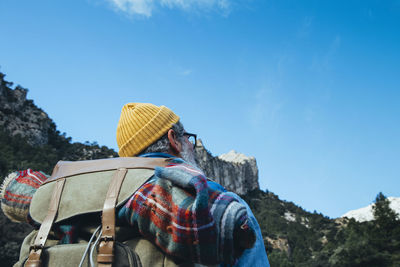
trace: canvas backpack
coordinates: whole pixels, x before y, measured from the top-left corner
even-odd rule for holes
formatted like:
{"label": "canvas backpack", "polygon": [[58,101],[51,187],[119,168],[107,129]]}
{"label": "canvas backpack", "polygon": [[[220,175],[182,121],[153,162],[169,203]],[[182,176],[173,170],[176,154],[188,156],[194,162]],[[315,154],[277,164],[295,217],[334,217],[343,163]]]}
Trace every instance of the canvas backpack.
{"label": "canvas backpack", "polygon": [[[155,166],[165,166],[169,159],[153,158],[115,158],[109,159],[70,162],[60,161],[56,166],[51,177],[34,194],[30,208],[30,216],[36,222],[40,223],[40,228],[31,232],[25,239],[22,245],[19,260],[13,267],[78,266],[120,267],[137,266],[197,266],[192,263],[179,261],[167,255],[150,242],[134,233],[130,227],[117,227],[115,221],[116,209],[125,203],[135,191],[153,175]],[[79,232],[77,241],[72,244],[60,244],[60,240],[52,229],[54,225],[70,224],[79,223]]]}

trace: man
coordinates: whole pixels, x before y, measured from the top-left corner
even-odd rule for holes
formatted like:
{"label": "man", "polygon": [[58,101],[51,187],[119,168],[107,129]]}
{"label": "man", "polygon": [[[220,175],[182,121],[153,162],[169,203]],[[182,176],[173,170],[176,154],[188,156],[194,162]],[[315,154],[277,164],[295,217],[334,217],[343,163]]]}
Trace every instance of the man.
{"label": "man", "polygon": [[[164,106],[158,107],[152,104],[130,103],[123,107],[117,131],[117,139],[120,157],[132,157],[130,156],[168,158],[168,164],[164,167],[156,167],[154,174],[117,210],[117,224],[129,230],[129,236],[143,236],[166,254],[171,256],[178,264],[191,262],[209,265],[218,263],[238,266],[269,266],[258,224],[246,203],[233,193],[227,191],[220,185],[207,179],[195,165],[194,153],[195,135],[186,132],[178,117],[170,110]],[[2,208],[6,215],[16,221],[27,221],[37,228],[41,227],[28,213],[32,197],[38,187],[48,179],[45,175],[39,180],[37,172],[28,171],[15,173],[6,180],[0,193]],[[58,244],[76,244],[82,236],[78,236],[82,227],[86,227],[85,220],[77,218],[77,224],[67,220],[54,225],[53,230],[58,239]],[[17,195],[27,200],[22,203],[6,197]],[[22,262],[26,255],[21,258]]]}
{"label": "man", "polygon": [[[165,178],[171,180],[175,185],[179,185],[185,188],[185,184],[181,181],[181,177],[190,174],[200,175],[204,177],[204,175],[196,166],[194,150],[196,139],[196,135],[186,132],[178,116],[165,106],[158,107],[152,104],[138,103],[130,103],[125,105],[122,109],[120,120],[117,129],[117,141],[119,148],[119,155],[122,157],[131,157],[135,156],[144,157],[156,157],[175,158],[173,163],[170,167],[173,173],[174,168],[180,168],[179,171],[172,174],[167,171],[168,167],[163,171],[156,172],[155,178],[147,183],[153,184],[155,179]],[[233,235],[234,248],[232,249],[233,257],[239,257],[235,262],[235,266],[269,266],[262,237],[258,223],[247,204],[238,196],[232,192],[228,192],[220,185],[208,179],[203,190],[208,191],[208,195],[212,196],[211,192],[219,192],[226,198],[230,197],[234,200],[231,205],[238,204],[245,207],[247,213],[245,216],[246,220],[241,222],[239,227],[235,227]],[[137,216],[132,208],[132,203],[143,200],[136,192],[123,208],[118,212],[118,218],[132,224],[137,225],[137,221],[130,219]],[[255,231],[256,240],[253,247],[254,241],[248,231],[245,231],[246,227]],[[209,198],[208,208],[213,212],[212,197]],[[217,217],[216,213],[210,212],[211,216]],[[217,232],[223,232],[219,228]],[[148,191],[147,197],[151,195]],[[197,194],[202,193],[196,190]],[[158,201],[155,197],[153,201]]]}

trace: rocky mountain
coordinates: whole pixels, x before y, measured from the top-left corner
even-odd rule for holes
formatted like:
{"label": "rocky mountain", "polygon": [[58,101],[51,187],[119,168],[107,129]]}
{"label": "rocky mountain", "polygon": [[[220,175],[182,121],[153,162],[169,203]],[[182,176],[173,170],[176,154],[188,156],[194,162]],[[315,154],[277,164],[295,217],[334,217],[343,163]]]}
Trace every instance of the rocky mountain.
{"label": "rocky mountain", "polygon": [[[370,221],[374,219],[373,215],[373,211],[372,208],[374,204],[371,204],[367,206],[356,210],[352,210],[346,213],[342,216],[341,217],[353,218],[357,221],[359,222],[363,222]],[[390,202],[390,208],[394,210],[400,217],[400,197],[387,197]]]}
{"label": "rocky mountain", "polygon": [[195,150],[197,162],[200,168],[205,172],[206,176],[214,180],[222,185],[229,190],[235,192],[240,195],[244,195],[253,190],[259,189],[258,176],[258,170],[256,160],[254,157],[248,157],[243,154],[235,152],[233,150],[225,154],[215,157],[205,148],[201,140],[198,140],[196,150]]}
{"label": "rocky mountain", "polygon": [[18,85],[15,89],[11,89],[13,83],[5,81],[3,73],[0,73],[0,124],[7,132],[13,136],[20,135],[27,138],[28,143],[32,145],[42,145],[48,143],[48,134],[51,127],[54,127],[52,121],[45,112],[36,106],[33,101],[26,98],[28,90]]}

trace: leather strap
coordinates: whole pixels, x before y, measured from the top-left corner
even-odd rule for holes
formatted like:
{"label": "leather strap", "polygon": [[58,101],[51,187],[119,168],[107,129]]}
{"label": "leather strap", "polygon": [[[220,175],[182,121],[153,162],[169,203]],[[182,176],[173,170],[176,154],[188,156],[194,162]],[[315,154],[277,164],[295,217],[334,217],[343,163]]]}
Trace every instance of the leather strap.
{"label": "leather strap", "polygon": [[104,204],[103,208],[102,217],[102,235],[100,241],[98,254],[97,261],[99,267],[111,267],[113,261],[114,255],[113,251],[115,238],[115,208],[118,196],[123,182],[127,172],[127,168],[119,168],[115,173],[113,178],[110,183]]}
{"label": "leather strap", "polygon": [[40,259],[42,251],[47,239],[57,213],[62,193],[65,182],[65,179],[61,179],[56,182],[51,199],[47,215],[42,223],[34,242],[34,245],[31,247],[29,256],[27,261],[25,265],[27,267],[41,267],[41,259]]}
{"label": "leather strap", "polygon": [[136,169],[136,168],[147,169],[154,169],[156,165],[163,167],[167,165],[172,158],[156,158],[134,157],[122,157],[120,158],[100,159],[96,160],[78,161],[71,162],[69,161],[59,161],[53,171],[52,175],[44,184],[50,183],[56,180],[80,174],[98,172],[110,170],[115,170],[119,168]]}

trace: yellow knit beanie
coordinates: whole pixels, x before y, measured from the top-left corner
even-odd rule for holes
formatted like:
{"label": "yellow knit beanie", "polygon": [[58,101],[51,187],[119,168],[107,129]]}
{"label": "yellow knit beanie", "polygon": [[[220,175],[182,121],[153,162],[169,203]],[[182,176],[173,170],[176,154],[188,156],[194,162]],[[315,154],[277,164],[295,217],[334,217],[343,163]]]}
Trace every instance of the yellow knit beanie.
{"label": "yellow knit beanie", "polygon": [[119,155],[122,157],[128,157],[135,156],[165,134],[173,125],[179,121],[179,117],[168,108],[164,106],[159,107],[148,103],[128,103],[123,106],[117,129],[117,134],[116,136],[119,149]]}

